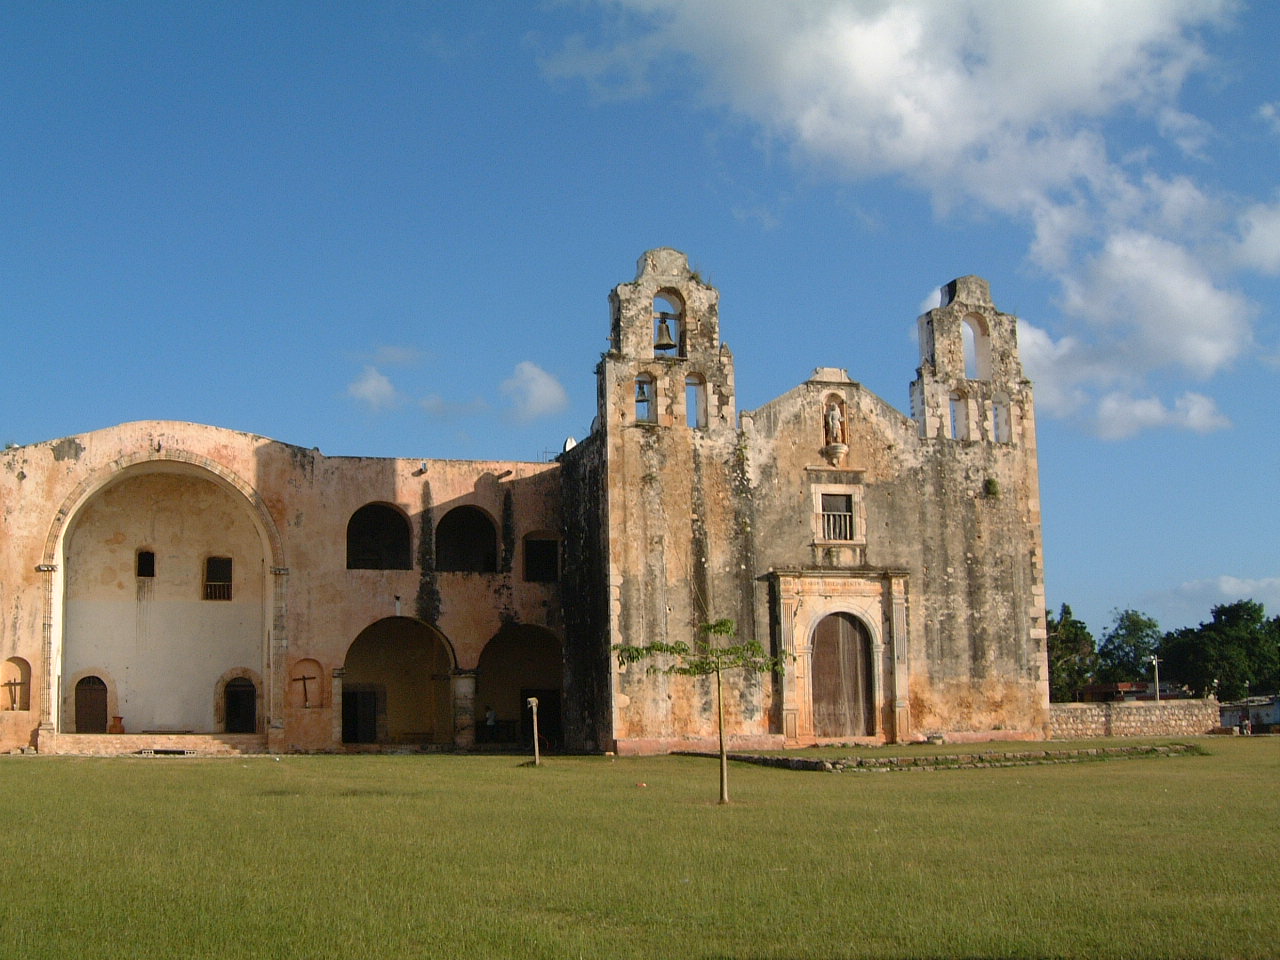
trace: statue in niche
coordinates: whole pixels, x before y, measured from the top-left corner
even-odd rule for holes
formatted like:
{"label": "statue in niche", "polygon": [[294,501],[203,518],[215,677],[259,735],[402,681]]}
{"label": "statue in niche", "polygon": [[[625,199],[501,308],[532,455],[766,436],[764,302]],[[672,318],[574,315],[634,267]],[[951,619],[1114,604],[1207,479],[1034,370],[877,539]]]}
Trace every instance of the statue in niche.
{"label": "statue in niche", "polygon": [[834,401],[828,404],[825,415],[825,441],[827,445],[843,444],[843,425],[844,419],[839,404]]}

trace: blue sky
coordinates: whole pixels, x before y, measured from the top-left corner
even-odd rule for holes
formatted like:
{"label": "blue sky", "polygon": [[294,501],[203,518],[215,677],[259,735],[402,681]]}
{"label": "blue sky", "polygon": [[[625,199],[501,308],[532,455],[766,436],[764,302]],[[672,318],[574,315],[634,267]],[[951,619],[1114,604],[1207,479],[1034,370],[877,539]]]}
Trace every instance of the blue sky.
{"label": "blue sky", "polygon": [[1249,595],[1280,613],[1277,402],[1280,398],[1280,74],[1271,48],[1280,32],[1280,3],[1065,0],[933,3],[646,0],[546,3],[16,3],[0,5],[0,312],[9,362],[0,383],[0,442],[31,443],[143,418],[191,420],[250,431],[337,455],[540,459],[587,432],[594,410],[594,367],[608,335],[608,293],[652,246],[676,246],[721,292],[722,335],[736,353],[740,410],[762,405],[822,366],[839,366],[903,411],[916,365],[915,318],[947,280],[973,272],[988,278],[998,307],[1019,316],[1023,361],[1037,386],[1049,604],[1069,603],[1099,633],[1115,608],[1138,607],[1170,629],[1208,619],[1210,605]]}

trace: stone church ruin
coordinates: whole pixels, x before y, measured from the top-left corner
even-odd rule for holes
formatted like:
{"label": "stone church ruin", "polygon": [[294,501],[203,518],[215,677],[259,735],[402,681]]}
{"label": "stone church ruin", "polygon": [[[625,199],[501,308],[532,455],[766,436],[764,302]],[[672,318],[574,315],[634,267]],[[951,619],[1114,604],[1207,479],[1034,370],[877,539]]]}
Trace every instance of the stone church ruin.
{"label": "stone church ruin", "polygon": [[34,747],[50,753],[373,751],[486,747],[529,740],[527,698],[538,697],[541,733],[558,749],[633,753],[703,748],[716,736],[711,681],[618,666],[613,645],[694,639],[700,624],[726,616],[789,664],[783,675],[736,678],[726,705],[730,741],[739,748],[818,743],[1046,737],[1049,719],[1040,515],[1033,396],[1018,359],[1015,318],[997,311],[984,280],[970,275],[945,285],[940,306],[919,317],[920,363],[905,416],[835,367],[818,367],[808,380],[756,410],[737,409],[733,355],[721,340],[717,290],[704,283],[677,250],[645,252],[635,278],[610,294],[610,343],[597,368],[598,412],[590,435],[549,463],[336,457],[247,433],[188,423],[145,420],[0,453],[0,750]]}

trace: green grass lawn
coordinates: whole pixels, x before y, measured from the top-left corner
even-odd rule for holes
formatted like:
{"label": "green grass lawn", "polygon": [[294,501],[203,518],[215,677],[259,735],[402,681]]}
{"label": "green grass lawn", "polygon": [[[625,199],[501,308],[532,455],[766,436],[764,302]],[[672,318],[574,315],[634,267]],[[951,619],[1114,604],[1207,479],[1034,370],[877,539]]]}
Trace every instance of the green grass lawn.
{"label": "green grass lawn", "polygon": [[717,806],[717,763],[699,758],[552,757],[537,770],[504,756],[388,756],[247,758],[235,760],[0,757],[3,888],[0,907],[0,958],[119,958],[678,957],[1275,957],[1280,949],[1280,738],[1201,740],[1210,755],[1035,767],[871,774],[825,774],[733,765],[730,807]]}

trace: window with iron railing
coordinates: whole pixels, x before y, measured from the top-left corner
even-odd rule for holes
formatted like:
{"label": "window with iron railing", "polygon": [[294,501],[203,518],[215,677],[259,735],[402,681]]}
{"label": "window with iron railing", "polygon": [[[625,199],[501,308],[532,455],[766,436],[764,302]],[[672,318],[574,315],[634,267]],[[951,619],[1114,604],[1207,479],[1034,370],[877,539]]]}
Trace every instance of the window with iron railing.
{"label": "window with iron railing", "polygon": [[853,498],[851,494],[821,494],[822,523],[822,535],[824,540],[851,541],[855,539],[855,521],[853,505]]}
{"label": "window with iron railing", "polygon": [[206,557],[204,584],[204,600],[232,600],[232,557]]}

